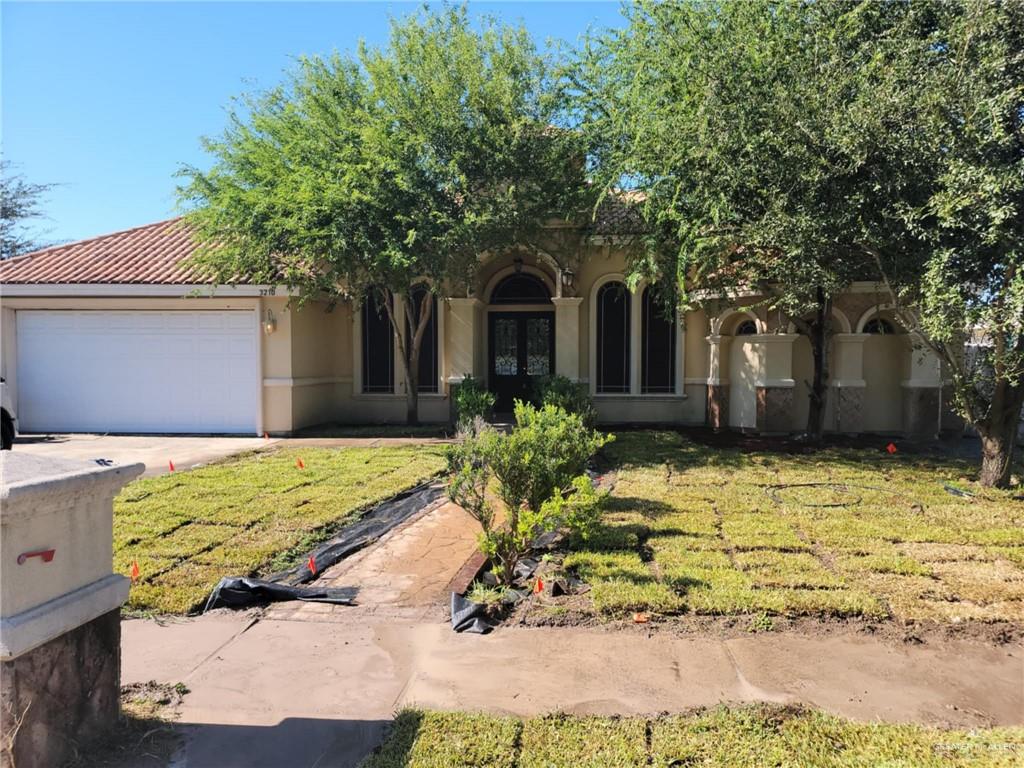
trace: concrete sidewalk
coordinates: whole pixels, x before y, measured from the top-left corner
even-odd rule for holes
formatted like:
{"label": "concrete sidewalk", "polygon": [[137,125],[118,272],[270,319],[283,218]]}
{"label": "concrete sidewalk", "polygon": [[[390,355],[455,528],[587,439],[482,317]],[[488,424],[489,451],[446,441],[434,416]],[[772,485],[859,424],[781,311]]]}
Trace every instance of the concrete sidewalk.
{"label": "concrete sidewalk", "polygon": [[443,622],[401,620],[351,608],[348,621],[338,614],[326,621],[265,619],[222,613],[162,625],[146,620],[124,621],[123,682],[184,682],[189,688],[179,719],[188,736],[176,767],[349,766],[374,747],[395,711],[406,705],[529,715],[559,710],[572,713],[623,714],[670,712],[726,701],[799,702],[851,718],[968,727],[1020,724],[1024,718],[1024,648],[1021,644],[997,647],[970,642],[943,642],[911,647],[859,636],[806,637],[768,634],[724,640],[586,629],[501,628],[489,636],[457,635]]}
{"label": "concrete sidewalk", "polygon": [[118,464],[144,463],[146,467],[145,476],[161,475],[169,471],[169,462],[173,462],[177,470],[184,470],[240,452],[261,449],[278,442],[272,438],[207,436],[132,435],[54,434],[41,435],[19,435],[13,450],[19,452],[87,460],[106,459]]}

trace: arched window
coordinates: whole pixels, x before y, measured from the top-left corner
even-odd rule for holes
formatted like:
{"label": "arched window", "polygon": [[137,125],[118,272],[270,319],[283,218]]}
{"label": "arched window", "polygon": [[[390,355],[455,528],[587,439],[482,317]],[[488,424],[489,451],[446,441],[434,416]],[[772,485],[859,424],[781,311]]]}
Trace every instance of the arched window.
{"label": "arched window", "polygon": [[876,317],[864,324],[863,333],[877,335],[891,335],[895,334],[895,329],[892,323],[883,318]]}
{"label": "arched window", "polygon": [[368,393],[394,393],[394,339],[386,309],[382,302],[381,292],[375,289],[369,289],[361,309],[362,329],[362,391]]}
{"label": "arched window", "polygon": [[550,304],[550,292],[543,280],[534,274],[526,273],[514,273],[500,281],[493,290],[490,299],[490,304]]}
{"label": "arched window", "polygon": [[668,306],[651,286],[644,290],[642,297],[641,374],[641,393],[673,393],[675,388],[676,314],[674,304]]}
{"label": "arched window", "polygon": [[738,325],[734,333],[735,336],[756,335],[758,331],[755,321],[751,320],[745,320]]}
{"label": "arched window", "polygon": [[597,293],[596,362],[597,379],[596,388],[597,393],[628,393],[630,389],[630,295],[624,284],[620,282],[609,282],[601,286]]}
{"label": "arched window", "polygon": [[427,295],[432,304],[430,318],[422,338],[418,363],[418,391],[422,393],[437,393],[439,384],[438,377],[438,304],[436,296],[430,292],[427,286],[419,284],[413,288],[411,312],[416,322],[409,324],[409,314],[406,315],[406,339],[410,347],[423,307],[423,297]]}

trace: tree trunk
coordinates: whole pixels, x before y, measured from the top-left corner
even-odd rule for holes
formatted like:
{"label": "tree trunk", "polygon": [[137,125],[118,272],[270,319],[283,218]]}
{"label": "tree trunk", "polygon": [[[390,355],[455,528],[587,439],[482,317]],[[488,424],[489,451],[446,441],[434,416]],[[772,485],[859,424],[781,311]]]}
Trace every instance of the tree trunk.
{"label": "tree trunk", "polygon": [[1002,488],[1008,487],[1010,480],[1017,440],[1017,433],[1021,411],[1024,406],[1024,383],[1012,387],[1005,381],[998,381],[994,392],[989,416],[977,428],[981,439],[982,451],[982,462],[980,481],[983,486]]}
{"label": "tree trunk", "polygon": [[810,330],[809,339],[811,344],[813,363],[813,373],[809,396],[809,405],[806,435],[811,442],[820,443],[823,438],[828,391],[829,367],[828,349],[831,336],[829,329],[832,302],[830,298],[826,298],[823,290],[818,288],[818,306],[816,319]]}
{"label": "tree trunk", "polygon": [[406,405],[407,409],[406,422],[407,426],[419,426],[418,411],[418,376],[414,373],[408,373],[407,378],[407,398]]}
{"label": "tree trunk", "polygon": [[[433,307],[432,295],[429,290],[423,293],[418,311],[413,309],[413,294],[411,290],[403,294],[404,314],[401,321],[394,315],[391,292],[385,292],[383,302],[393,331],[398,341],[401,362],[404,370],[406,385],[406,426],[418,426],[418,387],[419,359],[423,336],[430,321]],[[413,330],[412,338],[406,338],[403,332],[403,325]]]}

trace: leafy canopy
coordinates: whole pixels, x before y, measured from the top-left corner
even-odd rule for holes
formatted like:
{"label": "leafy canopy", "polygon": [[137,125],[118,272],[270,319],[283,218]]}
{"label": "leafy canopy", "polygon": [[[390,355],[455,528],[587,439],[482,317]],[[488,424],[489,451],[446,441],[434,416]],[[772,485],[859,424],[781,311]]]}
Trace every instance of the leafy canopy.
{"label": "leafy canopy", "polygon": [[848,162],[826,140],[843,95],[839,89],[823,86],[824,51],[831,31],[815,19],[824,11],[815,3],[713,2],[700,0],[686,3],[639,2],[628,11],[629,27],[592,40],[582,55],[580,80],[585,126],[596,153],[596,167],[604,188],[626,181],[643,192],[643,209],[654,231],[635,256],[634,269],[649,277],[663,275],[704,288],[753,287],[773,296],[771,304],[797,319],[865,273],[866,257],[849,246],[855,215],[846,204],[854,183]]}
{"label": "leafy canopy", "polygon": [[538,52],[524,27],[512,28],[484,18],[474,30],[464,7],[437,12],[424,11],[392,24],[389,42],[380,49],[361,44],[355,56],[302,57],[284,86],[238,99],[223,135],[203,141],[214,162],[208,171],[185,167],[179,195],[204,246],[200,257],[224,281],[243,279],[297,286],[304,295],[362,294],[369,285],[404,293],[415,279],[465,281],[483,250],[530,243],[544,221],[579,209],[583,192],[580,136],[564,128],[565,91],[549,52]]}

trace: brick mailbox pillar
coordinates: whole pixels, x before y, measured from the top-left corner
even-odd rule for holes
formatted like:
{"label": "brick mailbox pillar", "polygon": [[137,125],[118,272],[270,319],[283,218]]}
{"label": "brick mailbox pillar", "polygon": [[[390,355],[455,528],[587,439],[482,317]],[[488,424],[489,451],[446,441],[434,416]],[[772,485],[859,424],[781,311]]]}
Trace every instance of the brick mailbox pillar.
{"label": "brick mailbox pillar", "polygon": [[115,723],[119,712],[120,662],[120,607],[128,597],[129,580],[112,572],[113,524],[112,499],[124,484],[144,471],[144,464],[103,467],[91,462],[40,457],[7,451],[0,454],[0,705],[0,766],[30,768],[61,765],[75,745],[85,743]]}

